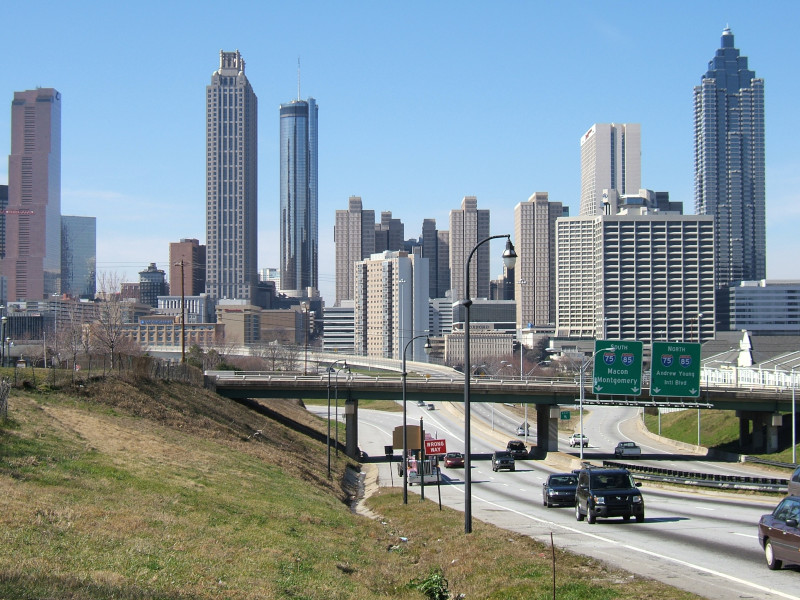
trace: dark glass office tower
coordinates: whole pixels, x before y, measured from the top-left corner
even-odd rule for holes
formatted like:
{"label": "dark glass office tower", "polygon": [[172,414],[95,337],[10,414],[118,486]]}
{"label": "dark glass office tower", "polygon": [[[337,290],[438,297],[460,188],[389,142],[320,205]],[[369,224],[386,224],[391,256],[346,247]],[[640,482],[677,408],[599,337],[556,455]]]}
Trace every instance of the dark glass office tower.
{"label": "dark glass office tower", "polygon": [[716,314],[717,330],[729,329],[728,285],[744,280],[760,280],[766,277],[765,206],[765,142],[764,81],[748,68],[748,60],[734,46],[734,35],[727,27],[722,33],[721,46],[710,62],[699,86],[694,88],[695,114],[695,208],[697,214],[714,216],[715,248]]}
{"label": "dark glass office tower", "polygon": [[220,68],[212,74],[211,85],[207,86],[207,106],[206,137],[207,141],[206,190],[206,291],[214,302],[224,298],[254,301],[255,288],[258,284],[257,261],[257,98],[245,74],[245,64],[239,52],[220,52]]}
{"label": "dark glass office tower", "polygon": [[280,289],[290,295],[304,297],[307,288],[318,289],[318,178],[317,121],[318,107],[313,97],[305,101],[299,99],[280,106]]}

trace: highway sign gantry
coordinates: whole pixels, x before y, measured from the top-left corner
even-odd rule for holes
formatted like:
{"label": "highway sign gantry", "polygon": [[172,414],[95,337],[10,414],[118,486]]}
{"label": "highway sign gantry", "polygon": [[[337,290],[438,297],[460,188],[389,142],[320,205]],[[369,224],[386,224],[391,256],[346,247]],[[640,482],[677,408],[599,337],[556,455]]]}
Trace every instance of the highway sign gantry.
{"label": "highway sign gantry", "polygon": [[651,387],[650,392],[652,397],[683,397],[696,398],[700,396],[701,343],[667,342],[653,342],[651,373]]}
{"label": "highway sign gantry", "polygon": [[643,343],[637,341],[595,340],[595,349],[593,379],[593,394],[639,396],[641,392]]}

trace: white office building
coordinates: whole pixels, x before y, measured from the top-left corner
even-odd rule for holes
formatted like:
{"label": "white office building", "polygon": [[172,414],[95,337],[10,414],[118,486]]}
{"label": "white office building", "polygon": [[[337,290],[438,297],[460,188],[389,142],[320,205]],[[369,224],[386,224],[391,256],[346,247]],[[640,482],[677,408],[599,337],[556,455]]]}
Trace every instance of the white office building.
{"label": "white office building", "polygon": [[559,218],[557,222],[556,290],[557,298],[556,338],[581,338],[638,340],[647,343],[654,341],[700,341],[714,337],[714,251],[713,218],[706,216],[671,214],[619,214],[606,216]]}
{"label": "white office building", "polygon": [[614,190],[620,194],[635,193],[641,186],[641,124],[611,124],[594,124],[580,139],[581,157],[581,179],[580,216],[602,214],[602,190],[607,189]]}

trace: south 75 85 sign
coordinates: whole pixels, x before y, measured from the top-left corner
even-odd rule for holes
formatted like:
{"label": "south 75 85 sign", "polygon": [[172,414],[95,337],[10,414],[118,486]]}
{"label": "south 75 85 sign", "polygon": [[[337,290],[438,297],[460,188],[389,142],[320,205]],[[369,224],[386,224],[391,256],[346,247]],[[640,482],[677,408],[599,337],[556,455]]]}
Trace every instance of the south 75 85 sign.
{"label": "south 75 85 sign", "polygon": [[635,341],[596,340],[593,379],[593,393],[598,394],[637,396],[641,395],[642,361],[643,343]]}

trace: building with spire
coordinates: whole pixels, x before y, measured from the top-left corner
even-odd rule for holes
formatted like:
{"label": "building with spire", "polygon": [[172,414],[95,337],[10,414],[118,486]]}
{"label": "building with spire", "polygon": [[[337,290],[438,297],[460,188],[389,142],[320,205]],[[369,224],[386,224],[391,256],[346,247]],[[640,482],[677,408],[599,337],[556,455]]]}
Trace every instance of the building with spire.
{"label": "building with spire", "polygon": [[307,297],[307,289],[318,290],[318,107],[314,99],[300,100],[298,88],[298,99],[280,106],[280,286],[282,291],[290,296]]}
{"label": "building with spire", "polygon": [[744,280],[760,280],[766,278],[765,171],[765,132],[764,83],[748,66],[748,60],[734,45],[734,34],[726,27],[722,33],[721,43],[694,92],[695,118],[695,210],[696,214],[713,216],[715,231],[716,317],[718,331],[730,328],[730,315],[728,287]]}
{"label": "building with spire", "polygon": [[245,63],[238,50],[233,52],[221,51],[219,69],[213,73],[206,95],[207,116],[206,121],[206,292],[214,303],[222,298],[256,301],[258,281],[257,258],[257,98],[245,74]]}

